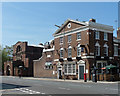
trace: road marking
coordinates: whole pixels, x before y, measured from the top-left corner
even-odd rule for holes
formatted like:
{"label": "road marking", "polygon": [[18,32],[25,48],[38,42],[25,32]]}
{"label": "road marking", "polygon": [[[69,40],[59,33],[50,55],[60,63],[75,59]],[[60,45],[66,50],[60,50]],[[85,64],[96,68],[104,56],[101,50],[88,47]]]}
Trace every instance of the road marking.
{"label": "road marking", "polygon": [[44,94],[46,93],[42,93],[40,94]]}
{"label": "road marking", "polygon": [[35,91],[25,88],[20,88],[15,90],[18,90],[24,93],[31,94],[41,94],[39,93],[44,94],[46,93],[40,93],[42,92]]}
{"label": "road marking", "polygon": [[71,90],[68,88],[59,87],[59,89],[67,90]]}

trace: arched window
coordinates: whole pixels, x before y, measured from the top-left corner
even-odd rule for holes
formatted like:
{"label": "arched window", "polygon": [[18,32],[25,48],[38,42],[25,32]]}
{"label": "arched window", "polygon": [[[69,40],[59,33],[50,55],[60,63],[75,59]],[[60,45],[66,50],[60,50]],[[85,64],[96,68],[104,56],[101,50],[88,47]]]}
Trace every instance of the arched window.
{"label": "arched window", "polygon": [[72,55],[72,47],[70,45],[68,48],[68,57],[71,57]]}
{"label": "arched window", "polygon": [[22,51],[22,49],[20,45],[18,45],[16,51],[17,54],[19,52]]}
{"label": "arched window", "polygon": [[65,49],[61,48],[60,49],[60,58],[64,57],[63,56],[63,50]]}
{"label": "arched window", "polygon": [[80,44],[78,44],[77,49],[77,55],[78,57],[81,56],[81,49]]}
{"label": "arched window", "polygon": [[108,56],[108,45],[106,44],[104,44],[103,48],[104,46],[104,56]]}
{"label": "arched window", "polygon": [[95,44],[95,52],[96,56],[100,56],[100,46],[98,42]]}

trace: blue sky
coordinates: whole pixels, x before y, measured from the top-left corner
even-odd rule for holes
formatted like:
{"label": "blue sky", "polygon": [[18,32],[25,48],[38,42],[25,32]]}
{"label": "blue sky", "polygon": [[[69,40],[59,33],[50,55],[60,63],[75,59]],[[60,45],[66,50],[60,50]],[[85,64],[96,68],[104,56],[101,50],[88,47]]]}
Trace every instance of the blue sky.
{"label": "blue sky", "polygon": [[[57,28],[54,26],[55,24],[60,25],[66,20],[69,18],[72,19],[76,20],[77,19],[80,21],[87,21],[91,18],[95,18],[98,24],[99,23],[105,24],[109,25],[114,26],[115,29],[117,25],[116,26],[115,20],[119,19],[118,18],[118,4],[117,2],[113,2],[109,3],[110,2],[104,3],[106,2],[101,3],[85,2],[86,3],[80,2],[74,2],[76,3],[70,2],[57,3],[51,2],[34,2],[36,3],[31,2],[21,3],[23,2],[17,3],[18,2],[11,3],[13,2],[9,3],[3,3],[2,6],[2,42],[3,46],[8,45],[10,46],[15,44],[18,41],[28,41],[30,45],[31,44],[35,44],[44,43],[54,38],[52,35],[56,30]],[[114,35],[116,36],[116,31],[114,31]]]}

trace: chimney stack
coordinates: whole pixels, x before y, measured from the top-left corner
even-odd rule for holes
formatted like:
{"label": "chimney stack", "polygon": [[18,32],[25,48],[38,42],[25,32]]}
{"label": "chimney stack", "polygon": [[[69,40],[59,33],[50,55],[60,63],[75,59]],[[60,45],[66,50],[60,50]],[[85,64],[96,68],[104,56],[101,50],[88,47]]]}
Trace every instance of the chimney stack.
{"label": "chimney stack", "polygon": [[93,19],[93,18],[88,21],[96,23],[96,19]]}

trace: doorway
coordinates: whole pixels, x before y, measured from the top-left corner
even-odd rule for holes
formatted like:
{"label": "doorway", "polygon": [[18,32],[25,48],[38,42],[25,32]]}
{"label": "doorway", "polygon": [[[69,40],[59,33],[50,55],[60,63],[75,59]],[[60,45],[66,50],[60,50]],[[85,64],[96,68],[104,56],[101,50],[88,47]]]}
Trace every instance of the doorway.
{"label": "doorway", "polygon": [[84,65],[79,65],[79,79],[84,79],[84,73],[85,69],[84,71]]}

